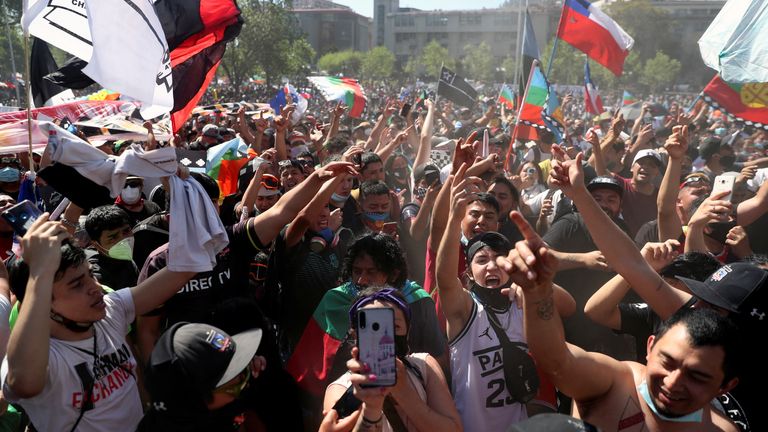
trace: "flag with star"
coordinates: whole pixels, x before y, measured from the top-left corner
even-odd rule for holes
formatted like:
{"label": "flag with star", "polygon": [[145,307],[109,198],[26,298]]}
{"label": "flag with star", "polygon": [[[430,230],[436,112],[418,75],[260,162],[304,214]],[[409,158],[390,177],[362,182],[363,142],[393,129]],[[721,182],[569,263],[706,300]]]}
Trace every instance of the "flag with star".
{"label": "flag with star", "polygon": [[464,78],[458,75],[444,66],[443,66],[440,74],[437,93],[459,105],[466,107],[474,107],[478,96],[477,92],[470,84],[466,82]]}

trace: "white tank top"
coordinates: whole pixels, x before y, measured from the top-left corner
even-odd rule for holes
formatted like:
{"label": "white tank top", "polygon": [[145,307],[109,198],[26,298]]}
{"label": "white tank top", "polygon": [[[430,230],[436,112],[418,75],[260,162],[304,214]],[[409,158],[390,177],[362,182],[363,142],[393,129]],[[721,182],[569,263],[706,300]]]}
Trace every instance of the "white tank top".
{"label": "white tank top", "polygon": [[[453,393],[454,401],[462,420],[464,432],[504,431],[512,424],[527,419],[527,411],[523,404],[512,402],[506,387],[503,371],[502,349],[499,340],[490,324],[488,315],[480,303],[472,296],[473,304],[469,321],[457,336],[449,343]],[[525,342],[523,323],[523,311],[513,302],[508,311],[502,314],[497,314],[500,326],[506,333],[511,342]]]}

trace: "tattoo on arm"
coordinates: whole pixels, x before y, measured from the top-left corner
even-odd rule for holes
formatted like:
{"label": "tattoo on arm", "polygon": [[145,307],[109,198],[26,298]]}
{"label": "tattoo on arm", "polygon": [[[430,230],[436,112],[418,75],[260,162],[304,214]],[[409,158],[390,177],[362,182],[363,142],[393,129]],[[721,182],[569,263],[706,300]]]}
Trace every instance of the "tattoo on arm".
{"label": "tattoo on arm", "polygon": [[537,315],[541,319],[547,321],[553,317],[554,311],[554,303],[553,296],[551,295],[546,298],[535,302]]}

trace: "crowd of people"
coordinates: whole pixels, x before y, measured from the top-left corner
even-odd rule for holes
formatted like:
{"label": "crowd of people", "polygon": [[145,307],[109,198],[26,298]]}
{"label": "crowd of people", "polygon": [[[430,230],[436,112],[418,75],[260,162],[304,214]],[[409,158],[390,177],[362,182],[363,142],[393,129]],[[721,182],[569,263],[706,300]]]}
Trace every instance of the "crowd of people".
{"label": "crowd of people", "polygon": [[[169,142],[158,142],[150,131],[145,141],[93,141],[81,133],[67,161],[74,166],[93,151],[114,162],[110,202],[88,205],[72,182],[44,174],[47,158],[63,161],[52,146],[37,154],[8,154],[0,156],[0,212],[15,206],[22,189],[34,187],[33,200],[43,213],[21,233],[1,218],[0,345],[4,349],[1,430],[76,431],[430,431],[582,430],[588,423],[604,431],[768,431],[768,420],[760,407],[764,374],[749,346],[758,347],[766,312],[768,269],[768,131],[740,124],[704,102],[675,96],[649,98],[640,117],[628,121],[618,109],[590,117],[575,97],[563,95],[564,137],[543,128],[516,127],[514,112],[485,97],[473,107],[460,107],[441,97],[421,100],[380,89],[372,91],[363,118],[350,118],[344,105],[323,102],[318,94],[299,119],[290,100],[275,113],[218,112],[193,115]],[[248,160],[239,171],[236,193],[224,196],[216,179],[174,164],[161,175],[144,165],[167,166],[165,155],[186,149],[204,151],[235,138],[248,146]],[[369,307],[393,310],[396,384],[383,387],[358,347],[358,316]],[[219,88],[207,102],[219,102],[230,94]],[[663,115],[652,115],[652,103],[665,106]]]}

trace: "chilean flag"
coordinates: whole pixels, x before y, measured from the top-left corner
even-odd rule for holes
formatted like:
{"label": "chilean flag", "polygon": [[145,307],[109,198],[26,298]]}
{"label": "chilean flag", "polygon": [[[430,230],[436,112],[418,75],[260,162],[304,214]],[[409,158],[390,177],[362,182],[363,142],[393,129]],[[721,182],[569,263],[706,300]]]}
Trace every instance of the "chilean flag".
{"label": "chilean flag", "polygon": [[597,115],[601,114],[604,110],[603,104],[598,92],[597,88],[591,80],[589,64],[588,58],[585,63],[585,106],[588,113]]}
{"label": "chilean flag", "polygon": [[565,0],[557,32],[558,37],[586,54],[591,58],[613,72],[617,77],[622,74],[624,61],[634,41],[617,23],[587,0]]}

